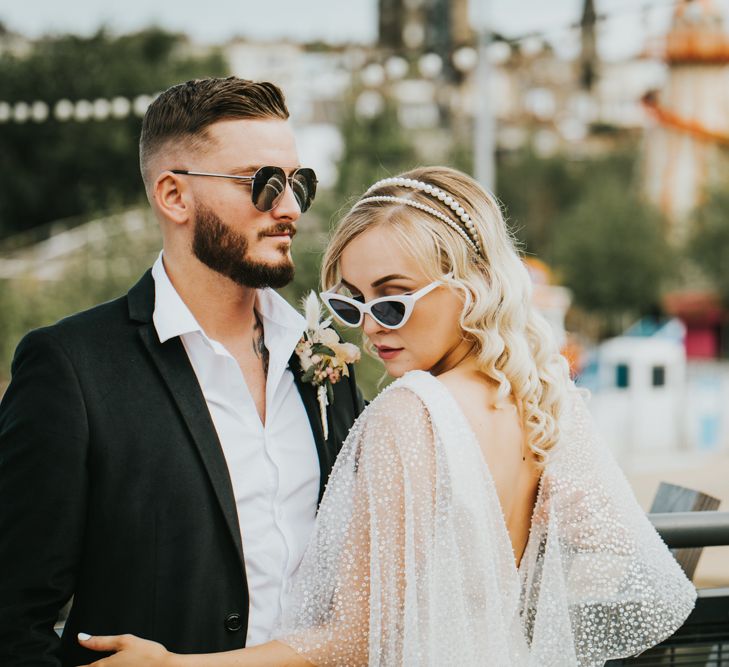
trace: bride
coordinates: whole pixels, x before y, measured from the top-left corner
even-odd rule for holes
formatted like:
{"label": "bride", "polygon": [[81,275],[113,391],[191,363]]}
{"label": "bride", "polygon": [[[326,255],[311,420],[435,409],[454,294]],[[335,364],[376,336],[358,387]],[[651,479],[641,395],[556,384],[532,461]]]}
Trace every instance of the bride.
{"label": "bride", "polygon": [[548,326],[531,304],[530,280],[508,232],[497,202],[468,176],[446,167],[421,168],[377,183],[367,190],[336,229],[323,260],[323,299],[340,324],[363,327],[367,343],[380,356],[389,374],[399,378],[374,400],[353,427],[337,461],[318,514],[317,525],[274,640],[253,648],[202,656],[171,654],[158,644],[130,636],[79,638],[88,649],[117,652],[93,665],[211,666],[324,665],[590,666],[643,651],[675,632],[694,606],[695,591],[639,507],[621,471],[595,435],[581,394],[573,385]]}

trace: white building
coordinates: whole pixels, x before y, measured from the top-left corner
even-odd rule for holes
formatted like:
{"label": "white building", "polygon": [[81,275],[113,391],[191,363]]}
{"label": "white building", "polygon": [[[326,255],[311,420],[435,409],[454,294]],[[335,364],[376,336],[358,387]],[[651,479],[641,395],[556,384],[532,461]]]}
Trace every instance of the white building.
{"label": "white building", "polygon": [[679,320],[674,319],[660,327],[647,331],[640,323],[621,336],[606,341],[597,348],[592,362],[579,382],[593,392],[589,405],[599,432],[624,467],[629,470],[693,463],[702,457],[729,451],[729,415],[721,408],[729,403],[729,364],[715,361],[687,362],[683,338],[685,329]]}

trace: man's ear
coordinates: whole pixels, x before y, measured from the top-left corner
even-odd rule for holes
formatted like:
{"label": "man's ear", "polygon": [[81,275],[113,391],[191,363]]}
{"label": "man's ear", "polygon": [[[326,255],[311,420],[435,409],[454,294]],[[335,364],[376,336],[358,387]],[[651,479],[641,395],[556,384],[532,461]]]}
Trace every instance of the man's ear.
{"label": "man's ear", "polygon": [[174,223],[180,225],[187,223],[191,216],[191,193],[184,179],[169,171],[164,171],[158,177],[152,187],[152,195],[157,208],[164,217]]}

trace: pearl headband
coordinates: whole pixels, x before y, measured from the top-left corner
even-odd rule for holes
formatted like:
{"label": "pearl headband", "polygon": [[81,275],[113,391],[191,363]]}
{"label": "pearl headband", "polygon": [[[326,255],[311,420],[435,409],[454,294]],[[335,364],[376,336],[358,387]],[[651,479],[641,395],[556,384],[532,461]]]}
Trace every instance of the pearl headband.
{"label": "pearl headband", "polygon": [[378,201],[392,202],[406,205],[428,213],[445,223],[461,235],[474,252],[480,254],[479,248],[464,230],[453,220],[436,209],[407,198],[391,196],[374,196],[361,199],[356,203],[353,209],[364,203]]}
{"label": "pearl headband", "polygon": [[[445,191],[425,182],[407,178],[394,177],[383,179],[375,183],[364,193],[364,197],[355,204],[371,201],[390,201],[411,206],[430,214],[447,224],[461,235],[475,252],[482,256],[482,249],[480,240],[474,224],[469,215],[461,204]],[[367,197],[367,193],[385,186],[396,186],[414,189],[425,193],[441,201],[453,211],[460,221],[460,225],[455,221],[434,208],[427,206],[406,198],[386,196]]]}

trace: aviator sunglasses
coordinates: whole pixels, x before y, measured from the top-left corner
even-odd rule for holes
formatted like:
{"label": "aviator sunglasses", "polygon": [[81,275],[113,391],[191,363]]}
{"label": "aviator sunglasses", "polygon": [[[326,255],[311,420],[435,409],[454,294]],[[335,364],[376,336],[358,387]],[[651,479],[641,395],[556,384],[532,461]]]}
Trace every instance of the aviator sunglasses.
{"label": "aviator sunglasses", "polygon": [[365,314],[369,314],[375,322],[387,329],[397,329],[405,325],[411,315],[416,302],[442,284],[444,281],[438,280],[411,294],[396,295],[377,298],[365,303],[339,294],[335,291],[341,287],[341,283],[331,290],[323,292],[319,295],[337,321],[348,327],[356,327],[361,325]]}
{"label": "aviator sunglasses", "polygon": [[308,210],[314,199],[318,182],[314,170],[309,168],[298,168],[288,177],[282,167],[272,166],[262,166],[251,176],[245,176],[184,170],[169,170],[175,174],[224,178],[251,183],[251,193],[252,201],[256,209],[262,212],[266,212],[275,208],[281,201],[288,181],[301,212]]}

